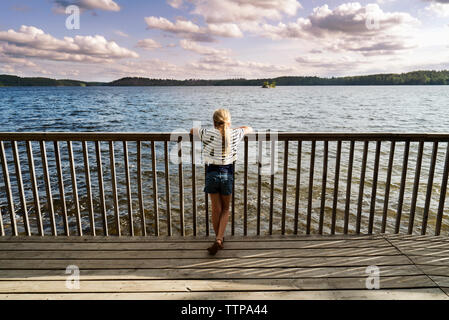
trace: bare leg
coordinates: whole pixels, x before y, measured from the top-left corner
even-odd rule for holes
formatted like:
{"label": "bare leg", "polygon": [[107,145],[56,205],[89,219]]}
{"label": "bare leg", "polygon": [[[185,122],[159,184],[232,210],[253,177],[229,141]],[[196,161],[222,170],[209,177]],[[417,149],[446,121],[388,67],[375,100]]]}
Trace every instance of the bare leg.
{"label": "bare leg", "polygon": [[212,207],[212,222],[215,234],[216,235],[218,234],[219,230],[220,218],[222,210],[222,205],[220,195],[219,193],[213,193],[215,194],[210,194],[210,196]]}
{"label": "bare leg", "polygon": [[220,240],[222,244],[222,242],[226,228],[229,218],[229,210],[231,198],[233,196],[229,195],[220,195],[221,201],[222,210],[221,211],[221,216],[220,216],[218,232],[216,234],[216,238]]}

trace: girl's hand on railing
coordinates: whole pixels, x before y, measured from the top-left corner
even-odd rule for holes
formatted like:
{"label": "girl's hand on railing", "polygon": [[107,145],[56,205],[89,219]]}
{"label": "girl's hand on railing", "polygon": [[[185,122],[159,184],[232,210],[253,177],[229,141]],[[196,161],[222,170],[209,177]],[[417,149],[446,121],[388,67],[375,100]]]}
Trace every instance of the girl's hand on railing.
{"label": "girl's hand on railing", "polygon": [[244,130],[244,133],[245,135],[253,132],[253,128],[248,126],[240,126],[242,127],[238,127]]}

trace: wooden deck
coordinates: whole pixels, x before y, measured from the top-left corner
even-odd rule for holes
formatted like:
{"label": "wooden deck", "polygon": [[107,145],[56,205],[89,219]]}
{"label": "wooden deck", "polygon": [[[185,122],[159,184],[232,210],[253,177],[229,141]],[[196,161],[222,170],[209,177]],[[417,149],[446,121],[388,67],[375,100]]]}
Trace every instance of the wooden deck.
{"label": "wooden deck", "polygon": [[[205,250],[213,238],[199,237],[172,238],[138,237],[0,237],[0,299],[449,299],[449,241],[448,237],[398,235],[344,236],[273,236],[267,237],[225,237],[225,248],[212,258]],[[367,266],[377,266],[380,270],[380,290],[366,290]],[[77,265],[80,270],[80,289],[66,289],[67,265]]]}

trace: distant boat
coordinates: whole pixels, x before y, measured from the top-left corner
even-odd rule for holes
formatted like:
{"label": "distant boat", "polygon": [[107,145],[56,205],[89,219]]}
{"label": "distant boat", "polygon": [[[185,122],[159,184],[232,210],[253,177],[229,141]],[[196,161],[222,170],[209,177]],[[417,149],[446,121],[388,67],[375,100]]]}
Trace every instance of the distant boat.
{"label": "distant boat", "polygon": [[266,80],[262,86],[262,88],[276,88],[276,84],[274,80],[271,84],[267,81]]}

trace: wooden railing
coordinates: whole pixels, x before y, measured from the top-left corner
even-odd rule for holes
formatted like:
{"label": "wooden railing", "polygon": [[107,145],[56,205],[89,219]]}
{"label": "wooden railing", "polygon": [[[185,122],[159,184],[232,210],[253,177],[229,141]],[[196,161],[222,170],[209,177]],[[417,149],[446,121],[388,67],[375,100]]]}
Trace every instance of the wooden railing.
{"label": "wooden railing", "polygon": [[[239,162],[235,163],[236,173],[233,188],[230,228],[232,234],[299,234],[398,233],[439,234],[449,231],[448,211],[445,205],[449,170],[449,134],[341,133],[265,133],[245,135]],[[170,236],[175,235],[210,235],[210,214],[207,196],[198,197],[199,188],[204,189],[204,169],[199,175],[200,143],[186,133],[0,133],[0,158],[2,169],[0,180],[0,235],[115,235]],[[179,182],[174,190],[171,185],[175,179]]]}

